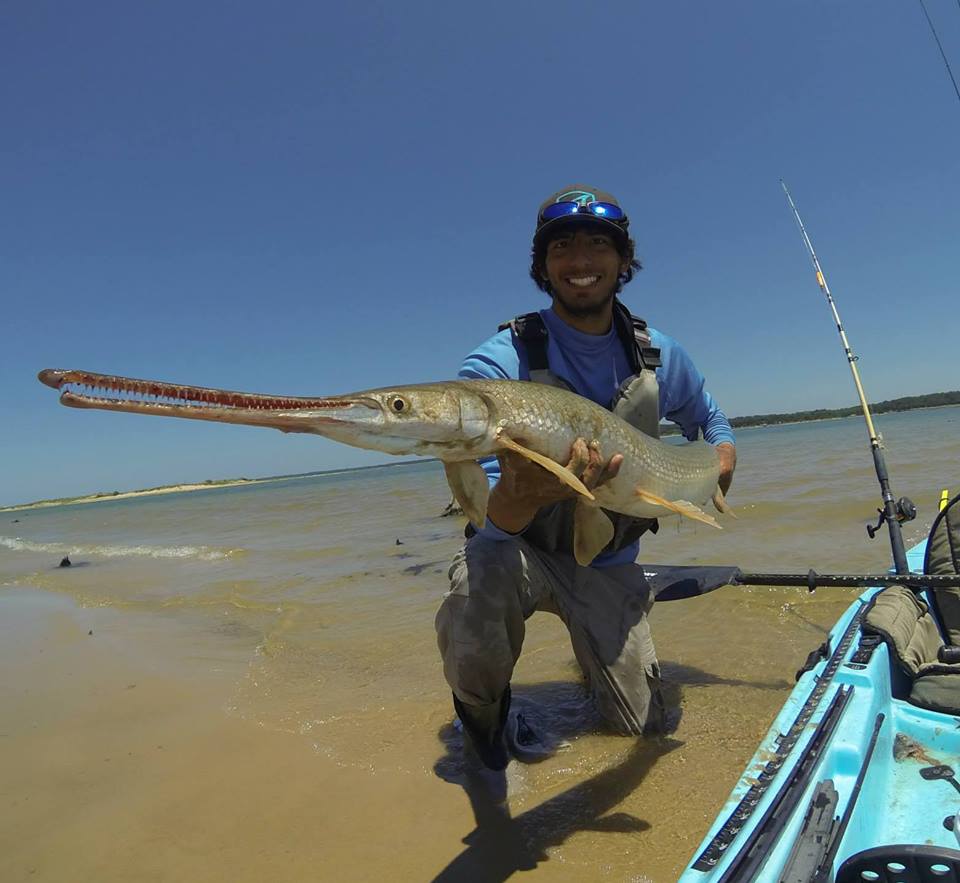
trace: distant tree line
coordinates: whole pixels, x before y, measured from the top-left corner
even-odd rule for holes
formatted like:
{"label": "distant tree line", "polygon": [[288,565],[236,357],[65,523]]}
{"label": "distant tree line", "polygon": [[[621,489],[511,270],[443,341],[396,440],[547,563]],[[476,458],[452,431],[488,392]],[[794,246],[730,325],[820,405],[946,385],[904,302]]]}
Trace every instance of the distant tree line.
{"label": "distant tree line", "polygon": [[[850,416],[862,413],[860,405],[836,409],[819,409],[777,414],[761,414],[732,418],[730,422],[735,427],[742,427],[839,418]],[[871,412],[876,414],[960,404],[960,391],[949,391],[924,395],[903,397],[879,402],[870,405]]]}
{"label": "distant tree line", "polygon": [[[846,417],[863,413],[860,405],[836,409],[820,409],[783,413],[753,415],[731,418],[730,422],[733,427],[745,427],[811,421]],[[870,404],[871,413],[877,414],[960,404],[960,390],[913,396],[903,397]],[[675,425],[662,423],[660,427],[660,436],[678,434],[680,429]]]}

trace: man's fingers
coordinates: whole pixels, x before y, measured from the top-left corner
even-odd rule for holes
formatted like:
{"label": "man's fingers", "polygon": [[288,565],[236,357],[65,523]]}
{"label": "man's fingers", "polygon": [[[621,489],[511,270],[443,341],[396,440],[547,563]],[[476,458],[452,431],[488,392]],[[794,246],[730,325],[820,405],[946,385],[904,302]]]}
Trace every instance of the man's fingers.
{"label": "man's fingers", "polygon": [[594,442],[591,446],[591,460],[582,477],[584,484],[591,490],[609,481],[618,474],[624,459],[621,454],[616,454],[605,463],[598,443]]}
{"label": "man's fingers", "polygon": [[587,445],[588,458],[586,466],[581,477],[585,485],[589,488],[594,486],[599,478],[603,470],[603,463],[600,452],[600,447],[598,442],[594,440]]}
{"label": "man's fingers", "polygon": [[622,454],[615,454],[606,465],[600,483],[609,481],[616,477],[622,465],[624,458]]}
{"label": "man's fingers", "polygon": [[590,461],[590,452],[583,438],[577,438],[574,442],[571,451],[571,458],[566,468],[579,478],[582,476]]}

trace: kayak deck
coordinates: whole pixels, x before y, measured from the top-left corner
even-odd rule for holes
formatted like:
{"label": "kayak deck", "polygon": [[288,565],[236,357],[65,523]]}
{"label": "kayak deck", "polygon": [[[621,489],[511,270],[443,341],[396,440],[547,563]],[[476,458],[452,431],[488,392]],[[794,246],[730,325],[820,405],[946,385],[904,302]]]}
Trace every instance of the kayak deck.
{"label": "kayak deck", "polygon": [[[891,661],[886,643],[860,634],[859,624],[868,603],[879,589],[868,589],[849,607],[833,628],[819,659],[799,680],[680,880],[684,883],[744,880],[779,881],[796,848],[818,856],[798,866],[807,869],[795,879],[811,879],[808,872],[818,861],[831,878],[846,857],[870,848],[891,844],[919,844],[957,848],[957,835],[943,823],[960,809],[960,787],[950,767],[960,759],[960,718],[917,707],[892,695],[900,692],[900,671]],[[822,811],[823,828],[803,838],[804,822],[816,794],[823,805],[835,789],[837,802]],[[910,568],[921,568],[925,543],[910,550]]]}

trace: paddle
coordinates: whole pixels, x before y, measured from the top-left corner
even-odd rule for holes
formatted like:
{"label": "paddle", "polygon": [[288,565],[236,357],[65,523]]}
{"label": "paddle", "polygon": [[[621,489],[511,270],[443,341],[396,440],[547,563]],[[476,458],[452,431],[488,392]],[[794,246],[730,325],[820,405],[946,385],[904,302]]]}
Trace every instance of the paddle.
{"label": "paddle", "polygon": [[750,573],[742,571],[739,567],[718,565],[684,566],[642,564],[644,575],[657,601],[679,600],[706,594],[725,585],[740,586],[803,586],[811,591],[823,587],[877,587],[900,585],[917,591],[929,588],[960,587],[960,574],[931,575],[911,574],[821,574],[812,569],[804,573]]}

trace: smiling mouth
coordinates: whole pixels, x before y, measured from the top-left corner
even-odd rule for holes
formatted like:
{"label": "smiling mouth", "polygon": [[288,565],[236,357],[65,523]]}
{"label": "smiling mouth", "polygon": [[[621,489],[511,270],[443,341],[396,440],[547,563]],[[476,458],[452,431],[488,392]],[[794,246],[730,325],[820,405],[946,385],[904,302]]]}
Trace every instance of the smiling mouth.
{"label": "smiling mouth", "polygon": [[586,276],[574,277],[568,277],[566,281],[575,288],[584,288],[589,287],[599,281],[600,277],[599,275],[584,275]]}

